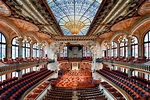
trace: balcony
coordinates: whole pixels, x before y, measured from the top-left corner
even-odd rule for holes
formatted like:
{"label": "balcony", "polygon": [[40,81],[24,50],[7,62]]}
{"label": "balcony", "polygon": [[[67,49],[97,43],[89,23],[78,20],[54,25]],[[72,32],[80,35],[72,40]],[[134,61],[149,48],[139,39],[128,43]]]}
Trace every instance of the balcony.
{"label": "balcony", "polygon": [[41,59],[37,61],[30,61],[22,62],[11,64],[3,64],[3,62],[1,66],[0,64],[0,75],[1,75],[8,72],[16,71],[16,70],[28,68],[37,66],[42,65],[49,63],[55,62],[52,60],[46,59],[42,60],[44,59]]}
{"label": "balcony", "polygon": [[112,65],[120,67],[126,67],[126,68],[138,70],[146,72],[150,72],[150,65],[145,65],[144,63],[140,63],[126,62],[119,61],[111,60],[100,60],[101,63]]}

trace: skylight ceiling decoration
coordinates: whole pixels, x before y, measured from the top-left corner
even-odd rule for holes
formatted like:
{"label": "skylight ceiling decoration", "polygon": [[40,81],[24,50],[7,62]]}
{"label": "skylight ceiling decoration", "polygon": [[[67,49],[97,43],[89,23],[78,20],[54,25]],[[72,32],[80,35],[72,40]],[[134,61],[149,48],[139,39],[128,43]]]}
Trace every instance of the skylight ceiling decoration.
{"label": "skylight ceiling decoration", "polygon": [[46,0],[53,13],[56,18],[56,19],[60,26],[65,36],[66,35],[71,35],[69,36],[75,35],[79,36],[82,35],[86,35],[87,32],[95,16],[98,9],[99,8],[102,1],[103,0]]}

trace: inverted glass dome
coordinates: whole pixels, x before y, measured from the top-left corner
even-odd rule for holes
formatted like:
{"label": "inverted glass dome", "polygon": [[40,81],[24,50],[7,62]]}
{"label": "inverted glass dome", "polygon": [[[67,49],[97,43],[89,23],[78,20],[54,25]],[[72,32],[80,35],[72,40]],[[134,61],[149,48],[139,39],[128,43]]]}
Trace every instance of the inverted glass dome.
{"label": "inverted glass dome", "polygon": [[99,8],[102,1],[103,0],[46,0],[53,13],[56,18],[56,19],[60,26],[65,36],[66,35],[82,35],[86,35],[86,34],[93,19],[97,12],[98,8]]}

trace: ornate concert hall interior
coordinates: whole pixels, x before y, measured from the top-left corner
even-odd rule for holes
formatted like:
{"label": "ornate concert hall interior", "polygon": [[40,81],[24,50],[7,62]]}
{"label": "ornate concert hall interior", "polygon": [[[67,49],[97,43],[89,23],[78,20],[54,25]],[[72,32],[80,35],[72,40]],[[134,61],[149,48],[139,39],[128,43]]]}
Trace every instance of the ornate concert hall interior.
{"label": "ornate concert hall interior", "polygon": [[150,25],[150,0],[0,0],[0,100],[150,100]]}

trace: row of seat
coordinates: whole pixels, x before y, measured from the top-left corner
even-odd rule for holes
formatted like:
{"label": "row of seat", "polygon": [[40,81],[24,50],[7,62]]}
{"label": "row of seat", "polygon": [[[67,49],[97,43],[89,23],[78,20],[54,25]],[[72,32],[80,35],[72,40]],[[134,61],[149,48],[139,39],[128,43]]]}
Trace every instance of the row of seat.
{"label": "row of seat", "polygon": [[131,78],[139,81],[140,82],[141,82],[147,85],[150,84],[150,80],[147,80],[140,77],[134,76],[131,77]]}
{"label": "row of seat", "polygon": [[35,73],[35,71],[33,71],[27,74],[28,75],[23,75],[23,78],[19,79],[17,77],[10,79],[7,80],[9,81],[6,80],[2,82],[1,81],[0,91],[0,95],[2,93],[11,87],[21,82],[22,81],[26,80],[28,77],[32,77]]}
{"label": "row of seat", "polygon": [[29,93],[25,99],[26,100],[32,100],[37,98],[49,85],[49,82],[45,82],[43,83],[36,88],[30,93]]}
{"label": "row of seat", "polygon": [[69,88],[71,89],[67,88],[69,89],[63,88],[58,88],[52,87],[52,89],[47,91],[47,93],[43,100],[72,100],[74,97],[75,95],[78,99],[79,100],[94,100],[92,99],[97,100],[107,100],[107,97],[106,99],[102,91],[99,90],[98,87],[87,88],[73,89]]}
{"label": "row of seat", "polygon": [[77,90],[77,95],[79,99],[79,100],[83,100],[96,99],[96,100],[102,98],[100,99],[104,98],[105,100],[105,96],[101,90],[97,87],[92,87],[94,88],[88,88]]}
{"label": "row of seat", "polygon": [[18,100],[24,92],[30,88],[35,84],[40,81],[40,80],[44,78],[53,72],[54,71],[50,71],[45,68],[41,69],[41,70],[28,75],[9,84],[8,85],[3,87],[2,90],[0,97],[0,100]]}
{"label": "row of seat", "polygon": [[51,90],[48,90],[46,95],[43,100],[72,100],[72,95],[73,97],[72,90],[63,88],[58,88],[52,87]]}
{"label": "row of seat", "polygon": [[[125,73],[115,70],[111,71],[119,76],[121,76],[128,79],[129,81],[135,84],[149,92],[150,92],[150,84],[149,83],[150,81],[142,79],[140,79],[136,77],[137,78],[133,77],[127,77],[129,76]],[[143,81],[142,82],[142,80],[143,80]]]}
{"label": "row of seat", "polygon": [[148,89],[144,89],[136,83],[137,81],[130,79],[126,76],[122,75],[119,73],[112,71],[111,71],[107,69],[103,69],[98,71],[96,72],[98,72],[102,75],[109,79],[110,80],[114,83],[119,86],[123,89],[128,93],[129,93],[134,100],[142,100],[140,99],[144,100],[148,100],[149,96],[150,98],[149,87],[146,88]]}
{"label": "row of seat", "polygon": [[37,62],[42,61],[46,61],[49,59],[46,57],[41,58],[39,57],[34,57],[36,58],[32,57],[26,58],[28,57],[24,58],[18,58],[18,57],[14,59],[10,58],[4,58],[0,60],[0,62],[4,63],[5,64],[19,64],[25,62]]}
{"label": "row of seat", "polygon": [[113,87],[106,82],[101,82],[101,85],[107,89],[117,100],[125,100],[125,98],[121,95],[123,94],[121,94]]}
{"label": "row of seat", "polygon": [[126,62],[139,63],[143,63],[147,61],[146,58],[147,57],[142,57],[140,56],[136,58],[132,56],[130,57],[102,57],[103,60],[113,60],[122,62]]}

